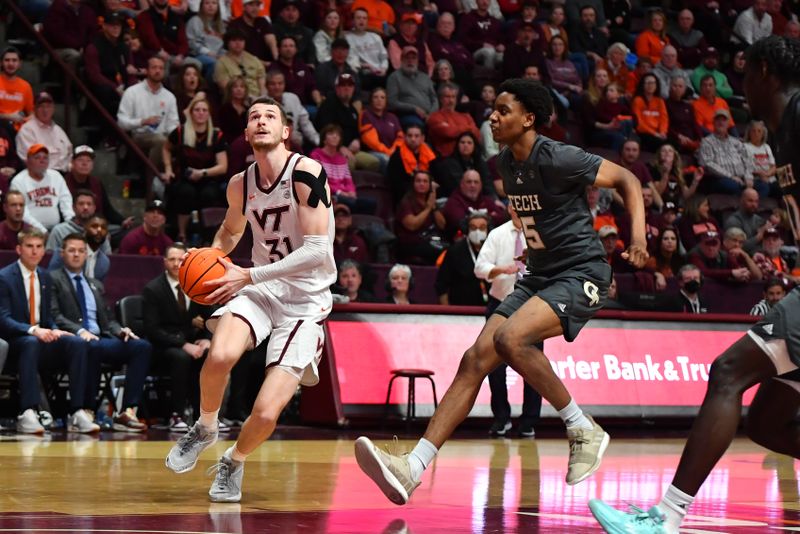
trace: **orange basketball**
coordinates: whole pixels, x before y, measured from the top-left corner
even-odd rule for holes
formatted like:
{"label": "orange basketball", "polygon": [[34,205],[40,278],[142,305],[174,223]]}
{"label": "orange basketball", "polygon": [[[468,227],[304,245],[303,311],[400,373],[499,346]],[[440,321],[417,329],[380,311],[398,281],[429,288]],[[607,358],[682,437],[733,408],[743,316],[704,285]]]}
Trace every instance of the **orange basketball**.
{"label": "orange basketball", "polygon": [[200,248],[191,252],[180,267],[179,274],[179,283],[184,293],[192,300],[200,304],[206,305],[205,297],[217,288],[204,286],[204,282],[216,279],[225,274],[225,268],[217,262],[218,258],[229,260],[222,250],[215,248]]}

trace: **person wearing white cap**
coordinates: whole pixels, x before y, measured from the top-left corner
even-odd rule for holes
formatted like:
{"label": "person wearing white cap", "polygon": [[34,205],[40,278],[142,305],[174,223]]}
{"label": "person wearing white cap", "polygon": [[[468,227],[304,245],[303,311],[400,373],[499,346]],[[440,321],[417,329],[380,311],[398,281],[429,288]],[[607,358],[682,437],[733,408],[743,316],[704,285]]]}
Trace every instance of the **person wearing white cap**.
{"label": "person wearing white cap", "polygon": [[53,119],[55,108],[53,97],[49,93],[42,91],[35,96],[35,105],[33,117],[22,125],[16,137],[16,149],[18,157],[23,161],[26,157],[27,151],[34,144],[42,144],[48,147],[49,153],[49,168],[57,170],[63,173],[69,170],[73,145],[65,132]]}

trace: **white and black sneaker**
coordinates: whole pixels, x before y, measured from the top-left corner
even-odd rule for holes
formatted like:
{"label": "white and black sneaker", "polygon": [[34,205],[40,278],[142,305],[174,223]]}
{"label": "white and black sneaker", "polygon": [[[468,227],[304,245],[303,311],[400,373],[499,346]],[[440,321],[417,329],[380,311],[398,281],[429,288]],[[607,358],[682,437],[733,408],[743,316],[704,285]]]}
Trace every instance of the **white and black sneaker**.
{"label": "white and black sneaker", "polygon": [[501,437],[506,435],[508,431],[512,428],[512,423],[509,421],[495,420],[490,428],[489,435]]}

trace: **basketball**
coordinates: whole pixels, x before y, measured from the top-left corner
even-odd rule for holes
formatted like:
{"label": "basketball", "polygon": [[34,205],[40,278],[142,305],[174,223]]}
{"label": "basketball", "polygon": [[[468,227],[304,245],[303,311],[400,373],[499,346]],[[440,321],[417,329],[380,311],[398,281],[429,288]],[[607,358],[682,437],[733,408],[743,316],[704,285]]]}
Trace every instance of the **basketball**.
{"label": "basketball", "polygon": [[179,274],[179,282],[183,291],[191,300],[200,304],[207,305],[205,297],[216,289],[215,287],[205,287],[203,283],[224,276],[225,268],[217,262],[218,258],[228,259],[224,252],[216,248],[200,248],[191,252],[180,267]]}

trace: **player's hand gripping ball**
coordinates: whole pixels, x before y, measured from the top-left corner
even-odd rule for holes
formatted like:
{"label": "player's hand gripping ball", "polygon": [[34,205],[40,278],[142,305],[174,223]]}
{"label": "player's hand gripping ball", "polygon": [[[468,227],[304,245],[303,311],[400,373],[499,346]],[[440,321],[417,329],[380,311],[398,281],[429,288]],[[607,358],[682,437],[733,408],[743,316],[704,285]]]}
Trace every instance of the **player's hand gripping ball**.
{"label": "player's hand gripping ball", "polygon": [[183,291],[192,301],[204,305],[210,304],[204,298],[214,291],[215,287],[206,287],[203,283],[222,277],[225,273],[225,267],[217,261],[220,257],[229,262],[230,260],[223,251],[216,248],[201,248],[191,251],[182,264],[179,271],[179,282]]}

